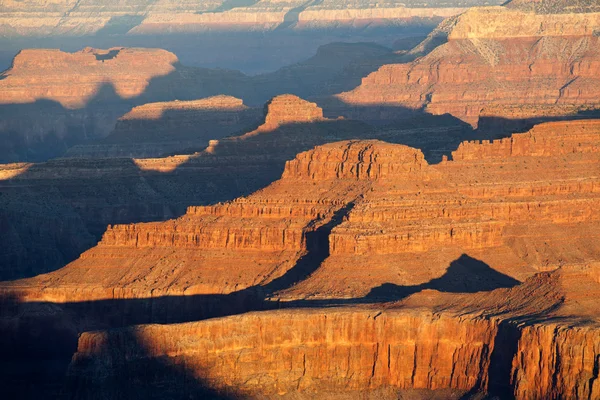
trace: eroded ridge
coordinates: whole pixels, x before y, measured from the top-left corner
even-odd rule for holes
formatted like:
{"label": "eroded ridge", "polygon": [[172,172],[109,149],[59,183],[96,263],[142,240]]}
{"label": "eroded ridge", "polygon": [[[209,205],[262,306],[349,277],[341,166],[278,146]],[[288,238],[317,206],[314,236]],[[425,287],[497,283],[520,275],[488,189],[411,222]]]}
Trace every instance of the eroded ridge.
{"label": "eroded ridge", "polygon": [[338,99],[354,108],[360,107],[371,113],[372,119],[383,118],[387,108],[422,110],[435,115],[450,114],[476,127],[482,119],[526,120],[533,118],[554,118],[572,116],[598,108],[597,94],[593,88],[597,87],[599,63],[597,32],[600,26],[600,13],[538,13],[503,7],[471,8],[447,23],[447,41],[411,63],[386,65],[362,79],[362,84],[354,90],[337,95]]}
{"label": "eroded ridge", "polygon": [[476,279],[464,285],[475,289],[480,282],[504,282],[487,269],[521,280],[539,271],[551,270],[568,263],[579,263],[598,259],[597,232],[600,216],[597,211],[600,199],[598,151],[600,125],[595,120],[543,124],[526,133],[493,142],[463,143],[454,154],[454,160],[430,166],[419,150],[374,140],[340,142],[324,145],[300,154],[286,165],[281,179],[252,195],[212,206],[190,207],[183,217],[165,222],[110,226],[98,246],[82,254],[79,260],[56,272],[28,280],[14,282],[10,286],[37,288],[27,294],[42,299],[54,293],[71,296],[62,286],[78,285],[77,296],[110,297],[123,290],[137,297],[148,297],[160,294],[228,293],[265,284],[285,274],[307,251],[307,236],[329,222],[335,213],[351,203],[352,207],[324,238],[328,254],[307,278],[279,294],[282,300],[304,298],[362,298],[383,284],[414,287],[444,276],[452,262],[464,254],[484,262],[488,267],[480,268]]}

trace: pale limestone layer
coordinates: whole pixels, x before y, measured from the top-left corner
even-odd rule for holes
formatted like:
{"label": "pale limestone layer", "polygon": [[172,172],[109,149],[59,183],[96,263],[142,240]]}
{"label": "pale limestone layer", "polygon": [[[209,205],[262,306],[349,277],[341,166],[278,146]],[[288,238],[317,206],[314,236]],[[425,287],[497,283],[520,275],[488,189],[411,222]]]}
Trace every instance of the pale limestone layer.
{"label": "pale limestone layer", "polygon": [[201,31],[211,29],[269,30],[287,24],[290,19],[296,22],[290,27],[327,27],[351,24],[364,25],[381,22],[410,24],[419,19],[437,20],[460,13],[467,7],[478,5],[501,4],[501,1],[457,0],[426,2],[420,1],[379,1],[374,3],[366,1],[326,1],[322,2],[295,0],[277,1],[263,0],[238,4],[221,0],[209,1],[190,0],[175,2],[171,0],[123,2],[78,1],[50,2],[36,0],[18,1],[11,0],[0,5],[0,34],[8,36],[35,35],[73,35],[92,34],[120,23],[127,27],[132,34],[148,33]]}

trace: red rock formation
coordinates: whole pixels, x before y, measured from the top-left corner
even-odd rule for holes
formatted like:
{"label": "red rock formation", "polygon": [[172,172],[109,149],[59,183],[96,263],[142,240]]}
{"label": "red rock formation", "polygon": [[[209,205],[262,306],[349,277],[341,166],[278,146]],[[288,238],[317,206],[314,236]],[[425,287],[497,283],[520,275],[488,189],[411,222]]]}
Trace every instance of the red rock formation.
{"label": "red rock formation", "polygon": [[[84,0],[48,1],[33,0],[19,1],[9,0],[2,4],[0,22],[2,35],[73,35],[92,34],[122,23],[132,33],[150,33],[204,31],[209,29],[270,30],[288,22],[286,15],[297,15],[298,27],[335,27],[339,25],[366,25],[376,23],[405,24],[418,20],[437,20],[463,11],[466,7],[484,4],[481,0],[431,2],[424,8],[422,2],[412,0],[399,4],[393,1],[368,2],[363,0],[349,2],[331,1],[307,2],[299,0],[277,1],[262,0],[236,3],[222,0],[204,1],[200,2],[192,0],[184,1],[163,0],[155,1],[138,1],[133,4],[116,2],[106,4],[97,0]],[[498,0],[484,3],[501,4]]]}
{"label": "red rock formation", "polygon": [[266,104],[265,123],[258,128],[259,131],[267,131],[276,129],[282,125],[297,123],[309,123],[323,120],[323,111],[315,103],[311,103],[292,95],[282,95],[274,98]]}
{"label": "red rock formation", "polygon": [[[182,373],[188,378],[155,386],[160,390],[194,390],[193,381],[244,396],[314,396],[325,393],[368,394],[392,398],[407,390],[424,390],[454,398],[477,392],[520,398],[596,397],[600,323],[596,303],[600,290],[599,258],[600,122],[594,120],[543,124],[527,133],[492,142],[462,144],[453,155],[453,160],[430,166],[418,149],[375,141],[343,141],[320,146],[289,161],[280,180],[253,194],[227,203],[189,208],[185,216],[167,222],[109,226],[100,244],[61,270],[29,279],[2,283],[2,295],[17,296],[24,306],[36,301],[53,301],[77,322],[78,330],[97,329],[110,321],[153,320],[164,313],[175,316],[179,309],[166,303],[170,299],[184,311],[192,302],[203,310],[196,318],[214,316],[214,306],[224,313],[256,309],[401,300],[394,304],[319,310],[278,310],[169,326],[146,326],[82,334],[70,369],[71,385],[80,397],[110,396],[111,390],[138,397],[143,376]],[[13,338],[19,316],[0,323]],[[115,312],[94,322],[98,311],[108,307]],[[269,135],[263,133],[237,143]]]}
{"label": "red rock formation", "polygon": [[[0,165],[0,177],[3,181],[0,191],[0,217],[7,221],[7,230],[13,233],[3,236],[2,246],[6,249],[21,249],[0,254],[0,265],[10,265],[11,278],[21,276],[19,269],[33,275],[63,266],[90,247],[91,237],[99,239],[109,224],[164,220],[185,213],[187,206],[216,203],[254,192],[279,178],[286,162],[300,152],[329,141],[360,138],[378,137],[368,125],[353,121],[319,119],[319,108],[294,96],[283,96],[270,103],[263,121],[269,120],[274,130],[260,130],[261,134],[245,135],[213,141],[207,150],[199,153],[158,158],[131,159],[125,158],[80,158],[81,155],[118,156],[126,152],[156,152],[169,146],[187,145],[185,140],[209,128],[211,135],[229,131],[256,113],[254,109],[236,111],[241,104],[232,98],[220,97],[190,102],[170,102],[138,107],[118,124],[118,129],[101,144],[76,147],[71,154],[74,158],[65,158],[37,164],[26,163]],[[63,248],[55,243],[57,238],[72,230],[62,224],[55,224],[61,230],[37,229],[35,219],[52,221],[65,213],[77,218],[60,218],[68,224],[72,222],[86,241],[73,243],[73,249],[61,252],[70,256],[66,259],[59,254],[47,256],[49,249]],[[174,143],[166,141],[172,136],[181,139]],[[163,116],[158,120],[152,120],[159,112]],[[87,182],[83,188],[79,183],[82,178]],[[280,121],[297,122],[280,125]],[[171,115],[173,108],[178,109],[177,114]],[[162,137],[160,132],[168,133],[169,137]],[[0,274],[6,274],[6,269],[0,268]],[[202,124],[197,123],[199,118],[205,118]],[[170,132],[170,127],[177,128],[177,132]],[[222,107],[218,113],[212,107]],[[213,121],[215,125],[208,126],[208,121]],[[130,118],[143,117],[142,121]]]}
{"label": "red rock formation", "polygon": [[[279,295],[283,299],[307,298],[362,297],[383,284],[414,286],[443,276],[450,263],[464,253],[481,260],[505,274],[522,280],[536,272],[555,268],[565,264],[599,259],[597,233],[600,222],[598,192],[599,123],[595,121],[542,124],[530,132],[489,143],[464,143],[454,154],[455,160],[428,166],[420,151],[403,146],[374,141],[339,142],[318,147],[287,163],[281,180],[248,197],[210,207],[190,207],[185,216],[169,222],[111,226],[99,246],[83,254],[79,260],[54,273],[13,284],[35,287],[26,294],[37,299],[89,299],[112,298],[116,292],[133,290],[134,297],[148,297],[152,294],[227,293],[257,285],[264,285],[285,274],[308,249],[308,236],[334,221],[330,219],[350,203],[352,207],[320,246],[329,246],[328,256],[313,275]],[[78,284],[77,294],[66,293],[61,286]],[[224,273],[234,266],[239,275],[233,276]]]}
{"label": "red rock formation", "polygon": [[4,72],[4,79],[0,80],[0,104],[11,104],[30,103],[40,99],[53,100],[68,108],[80,108],[97,95],[103,85],[112,85],[116,94],[122,98],[132,98],[142,94],[152,78],[166,75],[174,71],[174,64],[178,62],[175,55],[164,50],[156,49],[115,48],[104,50],[87,48],[75,53],[68,53],[57,50],[23,50],[14,59],[12,68]]}
{"label": "red rock formation", "polygon": [[[445,398],[460,398],[468,392],[472,395],[482,393],[519,399],[546,398],[596,398],[600,387],[597,381],[597,361],[600,356],[600,323],[595,302],[600,290],[600,283],[588,279],[599,270],[597,265],[584,268],[564,267],[552,273],[541,274],[512,289],[501,289],[485,294],[441,294],[435,291],[423,292],[394,305],[313,310],[305,309],[264,312],[171,326],[154,325],[82,334],[70,368],[74,384],[78,384],[85,399],[96,390],[107,392],[121,388],[132,397],[137,395],[134,378],[147,359],[168,359],[169,368],[186,371],[189,376],[225,393],[232,390],[239,396],[275,398],[279,396],[311,397],[344,393],[348,396],[375,392],[379,398],[395,398],[406,389],[425,389],[445,392]],[[579,309],[569,307],[579,303]]]}
{"label": "red rock formation", "polygon": [[600,25],[600,13],[574,14],[537,14],[499,7],[472,9],[452,20],[447,42],[412,63],[386,65],[363,79],[362,84],[357,89],[336,96],[351,107],[372,107],[375,114],[382,106],[423,110],[436,115],[448,113],[477,127],[480,118],[486,117],[518,119],[572,115],[578,112],[598,108],[598,93],[593,89],[599,86],[596,80],[599,75],[598,37],[594,33]]}

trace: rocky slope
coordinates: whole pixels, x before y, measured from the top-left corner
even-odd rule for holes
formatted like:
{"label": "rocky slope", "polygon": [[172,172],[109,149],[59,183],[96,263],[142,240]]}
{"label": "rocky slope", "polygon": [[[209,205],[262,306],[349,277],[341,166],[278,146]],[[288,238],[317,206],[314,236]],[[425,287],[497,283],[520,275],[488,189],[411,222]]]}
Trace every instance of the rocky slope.
{"label": "rocky slope", "polygon": [[599,64],[597,31],[600,25],[600,14],[595,12],[575,14],[570,13],[550,14],[523,11],[518,8],[490,7],[472,9],[451,20],[447,30],[447,43],[440,45],[428,54],[411,63],[386,65],[363,79],[362,84],[354,90],[340,94],[337,98],[349,108],[373,108],[372,113],[377,114],[382,106],[401,109],[424,109],[427,113],[438,115],[448,113],[475,126],[483,120],[521,120],[572,116],[598,108],[596,88]]}
{"label": "rocky slope", "polygon": [[[15,57],[12,68],[3,72],[0,82],[0,113],[2,120],[0,131],[3,148],[0,159],[5,160],[43,159],[66,150],[69,146],[86,140],[104,137],[114,128],[115,120],[129,110],[147,92],[150,81],[174,73],[177,60],[174,54],[158,49],[114,49],[105,50],[85,49],[74,54],[53,50],[24,50]],[[166,98],[174,96],[168,93],[162,93]]]}
{"label": "rocky slope", "polygon": [[[408,134],[421,137],[423,131],[380,132],[361,122],[326,119],[318,105],[285,94],[269,101],[261,128],[248,130],[246,134],[210,141],[210,145],[202,152],[158,158],[64,158],[37,164],[28,163],[6,164],[0,166],[0,212],[6,231],[12,234],[2,236],[1,274],[4,279],[33,275],[55,269],[75,258],[100,238],[108,224],[163,220],[183,214],[188,206],[214,203],[254,192],[279,178],[286,162],[298,153],[327,142],[350,139],[381,138],[404,140]],[[152,144],[152,134],[165,126],[185,128],[186,120],[179,111],[176,119],[161,118],[158,123],[145,117],[166,107],[194,104],[194,110],[205,101],[190,103],[185,102],[143,106],[134,110],[129,116],[144,114],[143,120],[122,120],[117,131],[109,138],[120,141],[119,148],[132,137],[142,137]],[[113,146],[107,140],[102,145],[77,148],[83,153],[97,152],[114,156]],[[235,117],[224,109],[216,118],[221,126],[230,127],[225,122]],[[238,108],[240,102],[229,98],[218,98],[221,108],[224,102]],[[155,150],[137,146],[136,152]],[[188,116],[195,121],[200,116],[194,112]],[[128,133],[126,129],[131,126],[134,121],[133,132]],[[147,130],[137,128],[141,125],[153,127]],[[159,148],[164,150],[167,142],[162,141]],[[245,110],[239,117],[253,110]],[[188,135],[183,128],[180,135]],[[81,234],[71,235],[75,229]],[[84,178],[87,185],[80,185]]]}
{"label": "rocky slope", "polygon": [[10,0],[1,4],[0,33],[4,36],[37,35],[78,35],[98,33],[150,33],[202,31],[215,29],[270,30],[278,28],[329,27],[342,25],[397,24],[410,24],[415,19],[439,19],[459,13],[467,7],[477,5],[500,4],[500,1],[464,0],[446,0],[427,2],[417,0],[400,2],[390,0],[373,3],[362,0],[348,2],[336,0],[314,1],[289,0],[285,1],[259,0],[224,0],[203,1],[193,0],[174,2],[170,0],[150,1],[146,0],[101,2],[96,0],[41,1],[37,0],[17,1]]}
{"label": "rocky slope", "polygon": [[[190,109],[189,104],[148,104],[176,100],[191,100],[225,94],[241,98],[247,106],[260,107],[273,96],[284,93],[308,96],[331,94],[354,87],[360,82],[360,77],[374,70],[381,64],[399,58],[389,49],[372,44],[352,44],[334,43],[322,47],[314,57],[272,73],[249,77],[239,72],[219,69],[190,68],[181,65],[175,55],[165,50],[116,48],[101,50],[88,48],[74,53],[43,49],[24,50],[15,57],[12,67],[0,75],[0,117],[0,162],[41,161],[65,154],[68,148],[80,144],[117,143],[123,135],[118,132],[103,140],[114,129],[118,119],[136,106],[147,104],[143,109],[133,111],[138,119],[144,119],[144,110],[159,107],[171,109],[160,122],[181,133],[181,143],[168,152],[186,148],[189,113],[181,108]],[[240,110],[239,122],[229,128],[224,127],[232,106],[217,101],[213,107],[210,98],[195,104],[202,109],[214,108],[225,120],[198,115],[207,131],[214,130],[213,138],[235,133],[256,124],[256,120]],[[139,130],[147,129],[150,124],[157,130],[153,135],[138,134],[139,152],[135,156],[157,156],[162,154],[151,151],[161,131],[166,136],[160,140],[169,141],[173,134],[167,134],[150,114],[147,122],[140,122]],[[75,149],[71,154],[92,154],[94,149]],[[111,150],[99,150],[100,154],[111,155]],[[116,130],[124,129],[122,122]]]}
{"label": "rocky slope", "polygon": [[[314,148],[286,163],[281,179],[251,195],[217,205],[189,207],[184,216],[167,222],[109,226],[100,243],[68,266],[49,274],[2,284],[5,344],[14,350],[31,345],[18,333],[32,325],[54,337],[64,337],[65,343],[50,360],[70,356],[78,342],[63,390],[79,398],[161,397],[302,398],[333,394],[342,398],[381,398],[414,397],[473,398],[486,394],[519,398],[594,398],[598,395],[597,365],[600,354],[597,296],[600,292],[599,254],[600,122],[591,120],[542,124],[527,133],[491,142],[465,142],[453,153],[452,159],[431,166],[418,149],[373,140],[336,142]],[[283,309],[182,324],[126,327],[131,324],[182,322],[272,308]],[[287,122],[321,119],[317,109],[309,104]],[[303,104],[296,98],[273,99],[268,109],[281,102]],[[237,142],[270,136],[261,130]],[[29,356],[25,364],[39,361],[41,352]]]}

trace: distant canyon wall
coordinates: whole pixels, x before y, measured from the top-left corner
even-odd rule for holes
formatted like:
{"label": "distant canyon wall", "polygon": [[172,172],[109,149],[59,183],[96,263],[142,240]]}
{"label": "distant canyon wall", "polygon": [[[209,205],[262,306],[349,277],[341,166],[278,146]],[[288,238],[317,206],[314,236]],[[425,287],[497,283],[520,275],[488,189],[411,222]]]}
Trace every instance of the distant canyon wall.
{"label": "distant canyon wall", "polygon": [[[83,35],[109,33],[113,32],[137,34],[149,34],[214,30],[270,30],[278,28],[325,28],[348,25],[365,26],[371,24],[418,24],[418,20],[437,21],[464,11],[467,7],[491,3],[475,0],[456,0],[429,2],[415,1],[404,2],[382,1],[375,3],[364,1],[343,2],[337,1],[303,1],[299,0],[279,1],[264,0],[239,2],[231,1],[196,1],[175,2],[168,0],[148,1],[112,2],[106,3],[92,0],[57,2],[42,2],[36,0],[10,1],[0,5],[0,36]],[[502,4],[497,0],[493,0],[491,4]]]}
{"label": "distant canyon wall", "polygon": [[393,109],[421,110],[434,115],[450,114],[476,127],[483,120],[515,120],[572,117],[599,109],[596,79],[600,70],[600,56],[597,51],[599,38],[596,33],[600,27],[600,13],[570,14],[539,14],[501,7],[472,8],[458,17],[446,21],[447,41],[412,63],[386,65],[362,79],[362,84],[355,89],[336,96],[348,109],[347,116],[359,115],[361,109],[371,109],[371,119],[381,118],[382,113],[393,113]]}

